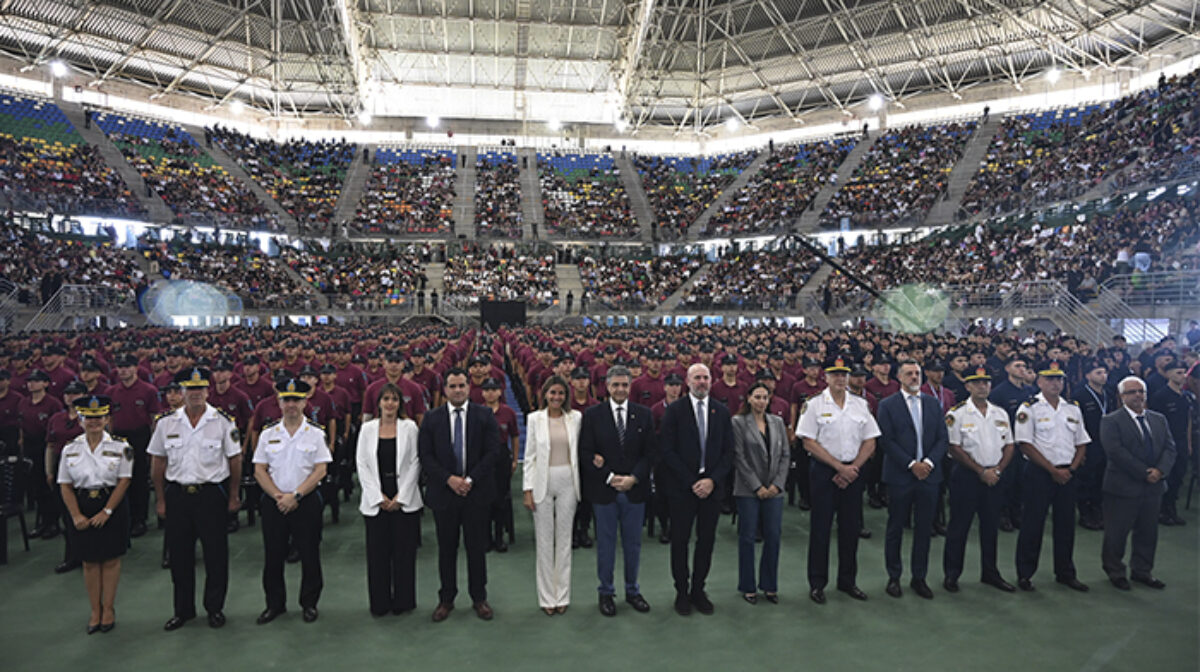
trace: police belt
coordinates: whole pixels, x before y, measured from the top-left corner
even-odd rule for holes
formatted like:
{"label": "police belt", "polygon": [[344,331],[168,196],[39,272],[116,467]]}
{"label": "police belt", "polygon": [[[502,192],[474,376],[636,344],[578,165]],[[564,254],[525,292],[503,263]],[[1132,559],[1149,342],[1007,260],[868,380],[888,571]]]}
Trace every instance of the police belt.
{"label": "police belt", "polygon": [[106,498],[113,492],[113,487],[106,487],[100,488],[76,488],[75,493],[78,498],[99,499],[103,497]]}
{"label": "police belt", "polygon": [[218,488],[220,484],[207,482],[194,484],[187,484],[175,482],[168,482],[169,485],[177,487],[184,493],[190,495],[198,494],[207,488]]}

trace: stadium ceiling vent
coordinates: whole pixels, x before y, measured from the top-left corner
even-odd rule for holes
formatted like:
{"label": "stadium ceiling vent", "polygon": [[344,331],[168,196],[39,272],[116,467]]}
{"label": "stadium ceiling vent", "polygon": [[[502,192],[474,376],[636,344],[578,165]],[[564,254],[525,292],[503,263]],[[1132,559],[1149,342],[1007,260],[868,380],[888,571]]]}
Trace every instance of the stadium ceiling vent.
{"label": "stadium ceiling vent", "polygon": [[1197,0],[324,0],[0,0],[0,50],[32,67],[62,59],[97,84],[112,80],[135,82],[159,94],[192,94],[219,106],[236,101],[275,117],[318,115],[352,119],[364,110],[378,116],[427,116],[534,121],[612,122],[633,131],[648,126],[700,133],[734,118],[749,125],[766,118],[802,119],[813,111],[848,110],[877,94],[892,102],[935,91],[953,98],[982,83],[1009,82],[1016,86],[1053,68],[1084,72],[1116,70],[1176,41],[1197,39]]}

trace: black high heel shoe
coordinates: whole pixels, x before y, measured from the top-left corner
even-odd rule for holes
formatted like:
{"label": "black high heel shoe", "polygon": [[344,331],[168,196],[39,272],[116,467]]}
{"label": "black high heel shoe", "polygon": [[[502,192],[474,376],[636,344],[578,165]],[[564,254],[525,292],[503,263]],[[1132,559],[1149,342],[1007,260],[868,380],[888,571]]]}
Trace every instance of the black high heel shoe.
{"label": "black high heel shoe", "polygon": [[88,635],[92,635],[96,633],[101,631],[101,624],[94,624],[96,625],[89,624],[86,631]]}

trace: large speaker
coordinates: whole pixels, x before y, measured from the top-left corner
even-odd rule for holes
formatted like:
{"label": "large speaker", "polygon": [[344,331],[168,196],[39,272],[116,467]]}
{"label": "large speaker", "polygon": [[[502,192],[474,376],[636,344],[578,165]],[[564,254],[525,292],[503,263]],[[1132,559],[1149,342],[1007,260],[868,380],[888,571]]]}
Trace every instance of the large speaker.
{"label": "large speaker", "polygon": [[522,301],[489,301],[485,300],[480,302],[480,320],[483,325],[494,330],[505,324],[512,326],[522,326],[526,324],[526,303]]}

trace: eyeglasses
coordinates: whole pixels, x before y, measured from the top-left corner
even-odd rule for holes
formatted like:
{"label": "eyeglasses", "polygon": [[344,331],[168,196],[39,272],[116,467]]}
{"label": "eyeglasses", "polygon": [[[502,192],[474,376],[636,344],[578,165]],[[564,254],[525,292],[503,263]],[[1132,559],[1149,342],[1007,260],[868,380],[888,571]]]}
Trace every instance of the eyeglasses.
{"label": "eyeglasses", "polygon": [[1135,389],[1133,390],[1128,390],[1120,392],[1123,395],[1145,395],[1146,391],[1142,389]]}

